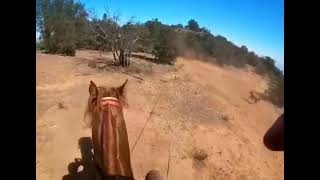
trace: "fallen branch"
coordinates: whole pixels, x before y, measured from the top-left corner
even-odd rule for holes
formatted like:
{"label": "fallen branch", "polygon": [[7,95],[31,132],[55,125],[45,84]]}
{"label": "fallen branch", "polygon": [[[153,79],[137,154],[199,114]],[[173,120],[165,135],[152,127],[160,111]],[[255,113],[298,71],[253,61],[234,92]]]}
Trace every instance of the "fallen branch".
{"label": "fallen branch", "polygon": [[102,74],[91,74],[87,73],[89,74],[86,73],[84,74],[77,74],[74,76],[80,76],[93,75],[104,75]]}
{"label": "fallen branch", "polygon": [[136,64],[141,66],[142,65],[144,64],[141,64],[132,59],[131,60],[130,58],[131,62],[137,63]]}
{"label": "fallen branch", "polygon": [[78,74],[74,76],[82,76],[91,75],[95,75],[93,74]]}
{"label": "fallen branch", "polygon": [[198,94],[200,90],[201,89],[198,89],[194,92],[197,96]]}
{"label": "fallen branch", "polygon": [[138,79],[143,81],[144,79],[140,77],[133,75],[130,74],[126,72],[121,72],[123,73]]}
{"label": "fallen branch", "polygon": [[107,65],[108,64],[104,65],[100,67],[97,68],[102,69],[106,67]]}
{"label": "fallen branch", "polygon": [[155,58],[145,57],[147,56],[136,54],[132,54],[131,57],[142,59],[147,61],[154,62],[155,60]]}

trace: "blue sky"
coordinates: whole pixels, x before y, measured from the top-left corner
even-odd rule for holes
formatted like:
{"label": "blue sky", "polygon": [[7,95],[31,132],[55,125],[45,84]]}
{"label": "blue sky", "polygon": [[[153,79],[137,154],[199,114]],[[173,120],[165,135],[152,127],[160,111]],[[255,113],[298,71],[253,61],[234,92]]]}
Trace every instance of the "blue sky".
{"label": "blue sky", "polygon": [[208,0],[137,0],[133,1],[127,0],[80,0],[85,4],[87,8],[94,8],[97,12],[97,14],[101,16],[106,6],[112,11],[120,10],[123,21],[130,19],[130,17],[135,16],[135,20],[142,22],[156,18],[166,24],[176,24],[180,23],[186,25],[189,19],[194,19],[198,22],[200,26],[205,26],[215,35],[221,35],[239,46],[244,45],[251,51],[255,52],[261,56],[269,56],[276,60],[277,66],[283,70],[284,50],[284,0]]}

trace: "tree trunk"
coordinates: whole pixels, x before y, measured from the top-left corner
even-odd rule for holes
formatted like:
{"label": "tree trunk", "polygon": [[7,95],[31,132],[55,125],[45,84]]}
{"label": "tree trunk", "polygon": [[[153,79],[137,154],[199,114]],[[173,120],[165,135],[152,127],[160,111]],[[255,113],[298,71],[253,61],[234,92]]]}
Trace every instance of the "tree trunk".
{"label": "tree trunk", "polygon": [[131,63],[130,62],[130,57],[127,53],[127,66],[129,67]]}
{"label": "tree trunk", "polygon": [[125,53],[125,66],[128,67],[128,55],[129,54]]}
{"label": "tree trunk", "polygon": [[124,55],[124,50],[122,49],[120,49],[119,62],[122,67],[125,67],[124,60],[125,56]]}
{"label": "tree trunk", "polygon": [[115,52],[112,52],[115,63],[117,62],[117,59],[115,55]]}
{"label": "tree trunk", "polygon": [[119,57],[118,51],[116,49],[115,51],[117,56]]}

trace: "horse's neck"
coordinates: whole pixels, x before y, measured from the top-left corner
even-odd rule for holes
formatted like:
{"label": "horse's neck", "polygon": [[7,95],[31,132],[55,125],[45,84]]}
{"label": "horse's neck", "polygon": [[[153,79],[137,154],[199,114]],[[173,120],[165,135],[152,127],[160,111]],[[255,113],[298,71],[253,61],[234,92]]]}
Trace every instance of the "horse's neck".
{"label": "horse's neck", "polygon": [[99,145],[100,143],[101,160],[103,171],[108,175],[118,175],[131,177],[133,176],[130,161],[130,153],[127,133],[125,123],[123,117],[122,110],[112,109],[114,107],[110,107],[107,111],[103,112],[101,121],[99,125],[101,129],[100,136],[100,140]]}

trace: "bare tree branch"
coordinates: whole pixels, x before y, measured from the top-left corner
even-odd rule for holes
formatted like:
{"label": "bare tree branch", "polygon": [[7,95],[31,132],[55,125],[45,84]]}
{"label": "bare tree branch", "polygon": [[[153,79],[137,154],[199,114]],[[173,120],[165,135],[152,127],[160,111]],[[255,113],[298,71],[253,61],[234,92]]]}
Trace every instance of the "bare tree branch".
{"label": "bare tree branch", "polygon": [[105,13],[102,20],[99,20],[99,18],[96,18],[94,12],[90,14],[92,21],[91,27],[93,31],[96,35],[96,37],[102,37],[96,41],[101,41],[101,46],[107,45],[110,47],[115,61],[118,61],[122,66],[126,67],[130,65],[131,52],[134,48],[135,44],[140,40],[142,40],[141,35],[140,37],[141,31],[141,26],[133,21],[134,17],[131,18],[125,25],[121,25],[120,20],[120,12],[118,11],[110,15],[109,10],[106,6],[105,9]]}
{"label": "bare tree branch", "polygon": [[142,40],[142,39],[138,37],[138,38],[135,39],[132,43],[129,50],[129,56],[131,59],[131,54],[135,44],[137,41]]}
{"label": "bare tree branch", "polygon": [[[98,32],[94,29],[96,28],[91,28],[96,34],[96,36],[98,36],[104,39],[105,40],[107,40],[108,37],[107,36],[103,36]],[[91,25],[90,24],[90,26],[91,26]]]}

